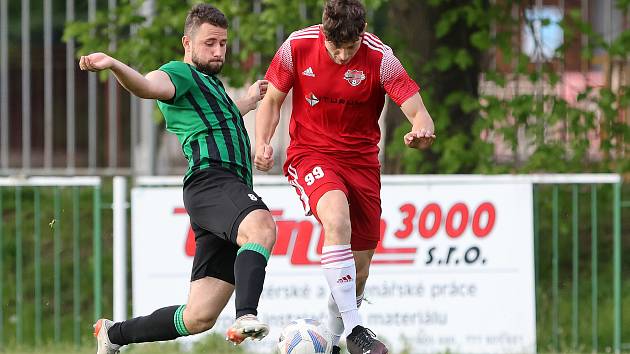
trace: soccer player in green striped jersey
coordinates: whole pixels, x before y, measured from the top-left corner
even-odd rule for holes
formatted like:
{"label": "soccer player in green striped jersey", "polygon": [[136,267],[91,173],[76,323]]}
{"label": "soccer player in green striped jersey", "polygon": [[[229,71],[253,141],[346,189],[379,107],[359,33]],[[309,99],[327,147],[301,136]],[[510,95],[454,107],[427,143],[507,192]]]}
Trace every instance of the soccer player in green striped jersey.
{"label": "soccer player in green striped jersey", "polygon": [[191,9],[186,19],[182,41],[185,52],[184,61],[172,61],[144,76],[121,62],[103,53],[95,53],[81,57],[79,64],[82,70],[96,71],[110,70],[127,90],[138,97],[157,100],[166,122],[166,129],[178,137],[189,166],[184,177],[184,203],[195,232],[196,248],[192,270],[188,304],[161,308],[149,315],[115,323],[106,319],[99,319],[94,327],[98,345],[97,354],[117,354],[121,346],[133,343],[169,340],[205,331],[212,327],[234,291],[236,292],[236,320],[227,332],[227,339],[238,345],[246,338],[261,339],[268,334],[269,326],[257,319],[257,308],[265,276],[265,270],[276,236],[275,224],[267,207],[252,188],[251,145],[241,116],[253,109],[266,92],[267,81],[259,81],[251,86],[245,99],[234,101],[229,97],[217,75],[223,66],[226,51],[228,22],[223,13],[214,7],[206,4],[198,4]]}

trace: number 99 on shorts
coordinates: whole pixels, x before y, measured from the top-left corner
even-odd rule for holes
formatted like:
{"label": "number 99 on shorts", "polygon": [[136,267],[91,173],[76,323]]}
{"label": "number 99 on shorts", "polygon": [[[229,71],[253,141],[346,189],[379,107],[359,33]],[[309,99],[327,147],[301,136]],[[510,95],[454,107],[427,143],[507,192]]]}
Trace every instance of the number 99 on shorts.
{"label": "number 99 on shorts", "polygon": [[323,170],[320,166],[317,166],[313,168],[312,172],[308,173],[304,178],[305,182],[306,182],[307,186],[311,186],[317,179],[321,179],[324,175],[324,171]]}

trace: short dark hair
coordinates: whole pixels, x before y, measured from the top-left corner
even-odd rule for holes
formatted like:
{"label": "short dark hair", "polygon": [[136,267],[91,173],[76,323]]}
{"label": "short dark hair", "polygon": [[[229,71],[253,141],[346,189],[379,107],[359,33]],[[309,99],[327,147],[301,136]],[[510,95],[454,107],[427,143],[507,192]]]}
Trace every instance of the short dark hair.
{"label": "short dark hair", "polygon": [[206,23],[222,28],[227,29],[228,27],[228,21],[225,15],[220,10],[213,6],[208,4],[197,4],[191,8],[186,18],[184,29],[184,34],[189,36],[196,31],[196,30],[201,24]]}
{"label": "short dark hair", "polygon": [[366,9],[360,0],[327,0],[323,12],[323,30],[327,40],[338,46],[347,43],[351,43],[357,41],[365,28],[366,20]]}

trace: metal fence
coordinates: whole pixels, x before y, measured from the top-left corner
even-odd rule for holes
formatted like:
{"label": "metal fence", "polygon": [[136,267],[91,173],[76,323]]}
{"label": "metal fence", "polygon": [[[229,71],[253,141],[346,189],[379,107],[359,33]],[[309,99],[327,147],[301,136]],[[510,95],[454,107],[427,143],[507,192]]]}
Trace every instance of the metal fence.
{"label": "metal fence", "polygon": [[0,178],[0,304],[0,350],[7,345],[18,345],[31,344],[38,346],[48,342],[74,342],[78,344],[95,317],[99,319],[103,310],[102,266],[101,181],[100,177],[78,177],[56,178],[34,177],[25,179]]}
{"label": "metal fence", "polygon": [[[113,11],[117,1],[99,2],[95,0],[82,1],[68,0],[18,1],[0,0],[0,175],[28,174],[68,175],[129,173],[136,159],[138,170],[151,174],[154,160],[149,154],[155,150],[157,124],[152,120],[153,101],[145,101],[131,97],[121,89],[112,75],[107,82],[99,82],[97,74],[79,71],[76,56],[76,44],[72,38],[65,43],[62,39],[65,24],[77,20],[93,20],[98,10]],[[117,42],[113,39],[111,44],[114,48]]]}
{"label": "metal fence", "polygon": [[[630,207],[630,201],[622,202],[622,182],[618,179],[596,182],[587,180],[558,184],[536,184],[534,191],[534,219],[535,273],[537,288],[537,321],[539,350],[543,352],[610,352],[619,353],[630,348],[622,339],[629,341],[627,325],[624,329],[622,305],[630,289],[627,275],[628,267],[622,265],[622,253],[629,251],[628,243],[623,244],[622,240],[630,235],[630,222],[622,217],[624,208]],[[562,303],[570,303],[570,307],[562,307]]]}
{"label": "metal fence", "polygon": [[[128,299],[126,269],[112,260],[127,257],[125,216],[128,211],[126,178],[115,178],[113,185],[103,184],[100,178],[41,178],[0,178],[0,301],[0,348],[19,344],[40,345],[45,342],[80,343],[93,319],[109,313],[119,320],[125,318]],[[630,263],[622,263],[622,255],[630,250],[630,242],[622,242],[630,236],[630,218],[624,218],[624,209],[630,207],[630,189],[624,188],[618,175],[579,175],[569,178],[562,175],[523,176],[534,183],[534,235],[538,346],[539,352],[609,352],[620,353],[629,349],[630,327],[623,325],[629,320],[623,316],[623,308],[630,305]],[[114,275],[102,269],[102,262],[108,270],[114,268]],[[170,179],[176,184],[182,183],[180,177]],[[110,213],[110,199],[114,210]]]}

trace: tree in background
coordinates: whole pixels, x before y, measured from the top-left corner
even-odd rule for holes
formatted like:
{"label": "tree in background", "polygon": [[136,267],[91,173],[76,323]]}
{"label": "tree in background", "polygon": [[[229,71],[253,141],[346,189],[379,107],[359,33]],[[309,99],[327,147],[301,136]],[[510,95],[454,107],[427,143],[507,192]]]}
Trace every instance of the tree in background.
{"label": "tree in background", "polygon": [[[429,154],[411,154],[400,147],[399,142],[405,129],[403,122],[387,140],[387,171],[395,173],[433,172],[431,173],[564,172],[611,171],[627,172],[630,168],[629,157],[630,121],[628,117],[630,74],[630,32],[628,14],[630,0],[615,1],[615,5],[625,19],[625,25],[617,38],[607,40],[584,19],[579,8],[570,10],[555,24],[553,18],[532,16],[536,2],[523,0],[501,1],[474,0],[465,2],[450,0],[394,0],[387,3],[389,22],[401,25],[385,27],[386,39],[390,41],[404,61],[411,62],[422,88],[422,93],[435,122],[437,139]],[[576,93],[575,103],[558,93],[569,84],[564,76],[567,55],[580,42],[586,43],[581,49],[581,60],[588,66],[597,50],[604,63],[605,82],[599,86],[588,86]],[[563,30],[562,45],[549,51],[542,42],[540,33],[554,25]],[[535,62],[522,51],[523,32],[532,32],[534,52],[540,57]],[[388,125],[393,128],[403,120],[394,113],[389,116]],[[491,67],[489,58],[495,60],[497,67]]]}
{"label": "tree in background", "polygon": [[[119,0],[113,13],[105,9],[98,12],[95,21],[79,21],[66,26],[65,38],[75,37],[81,45],[77,55],[97,51],[106,51],[125,62],[129,63],[142,72],[153,70],[168,61],[183,57],[181,39],[185,17],[192,5],[201,1],[161,0],[145,1]],[[227,62],[221,74],[234,88],[264,75],[271,59],[279,46],[292,31],[321,22],[322,0],[302,0],[296,1],[274,0],[218,0],[211,3],[225,13],[230,22]],[[366,6],[372,14],[385,0],[366,0]],[[110,38],[116,38],[116,50],[110,50]]]}
{"label": "tree in background", "polygon": [[471,39],[489,34],[489,22],[485,18],[488,8],[488,0],[470,2],[397,0],[389,2],[382,11],[391,25],[385,27],[385,39],[413,72],[412,76],[416,78],[421,88],[421,94],[436,125],[437,140],[428,154],[421,154],[404,148],[401,142],[407,128],[406,118],[397,110],[389,110],[387,120],[388,137],[386,171],[392,173],[471,173],[484,160],[490,156],[489,146],[477,138],[480,134],[477,109],[479,78],[483,56],[481,50]]}
{"label": "tree in background", "polygon": [[[593,30],[578,9],[569,12],[556,24],[550,19],[527,16],[527,11],[536,5],[532,0],[470,0],[366,0],[369,16],[369,28],[391,45],[411,75],[421,86],[421,93],[436,124],[437,141],[429,151],[423,153],[403,148],[402,136],[409,126],[396,108],[388,111],[385,171],[389,173],[458,173],[628,171],[630,167],[628,108],[630,101],[630,77],[628,60],[630,52],[630,29],[624,28],[615,40],[607,40]],[[81,46],[80,53],[106,50],[110,45],[110,38],[117,38],[116,49],[110,53],[145,72],[183,54],[180,39],[186,12],[195,1],[153,0],[153,9],[145,9],[142,1],[120,0],[114,13],[99,11],[95,21],[68,24],[65,37],[76,37]],[[321,0],[219,0],[214,2],[232,21],[228,62],[222,74],[233,87],[263,75],[270,60],[279,45],[292,31],[321,21]],[[563,83],[563,64],[572,44],[586,38],[581,56],[585,62],[590,62],[598,50],[605,59],[607,79],[602,87],[585,87],[572,103],[556,92]],[[547,59],[534,62],[521,49],[521,37],[525,27],[534,34],[551,25],[559,25],[563,29],[564,41]],[[616,5],[627,19],[630,0],[617,0]],[[542,50],[540,41],[534,40],[535,49]]]}

